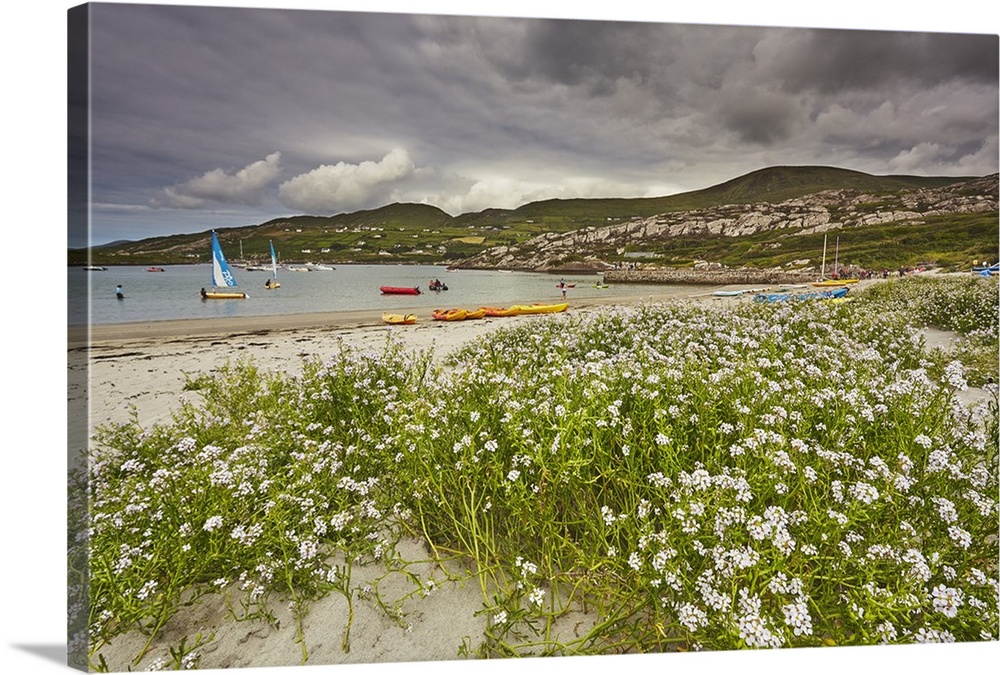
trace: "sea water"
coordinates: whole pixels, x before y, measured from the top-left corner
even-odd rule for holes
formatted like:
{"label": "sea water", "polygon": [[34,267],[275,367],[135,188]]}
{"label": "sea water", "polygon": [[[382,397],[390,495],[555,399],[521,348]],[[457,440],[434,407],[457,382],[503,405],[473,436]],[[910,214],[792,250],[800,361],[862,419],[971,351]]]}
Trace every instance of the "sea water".
{"label": "sea water", "polygon": [[[639,294],[645,292],[633,285],[612,285],[608,288],[594,288],[601,276],[594,274],[556,274],[475,270],[449,270],[443,266],[419,265],[336,265],[334,270],[300,272],[278,269],[279,289],[266,290],[265,283],[272,273],[233,268],[240,290],[250,295],[246,300],[201,300],[200,289],[211,290],[211,266],[207,264],[163,266],[164,272],[149,272],[142,266],[113,266],[104,271],[88,271],[80,267],[68,267],[69,325],[83,325],[90,324],[145,322],[158,320],[238,317],[357,310],[396,310],[402,308],[444,309],[454,307],[469,308],[563,301],[558,284],[561,278],[576,286],[567,290],[567,300]],[[421,295],[382,295],[378,289],[382,286],[420,287]],[[428,291],[428,284],[436,278],[448,286],[448,291]],[[120,283],[126,297],[117,300],[115,289]],[[670,292],[671,286],[656,286],[656,293]]]}

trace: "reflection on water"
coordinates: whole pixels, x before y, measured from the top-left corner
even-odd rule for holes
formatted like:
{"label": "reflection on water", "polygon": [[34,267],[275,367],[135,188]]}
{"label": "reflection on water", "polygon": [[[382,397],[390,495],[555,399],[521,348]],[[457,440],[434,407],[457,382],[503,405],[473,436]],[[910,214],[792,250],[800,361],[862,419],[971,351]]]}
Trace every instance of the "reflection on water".
{"label": "reflection on water", "polygon": [[[332,271],[297,272],[278,270],[279,288],[271,290],[264,288],[270,272],[234,270],[240,289],[250,296],[247,300],[201,300],[200,288],[211,288],[211,269],[208,264],[166,266],[164,272],[147,272],[145,267],[133,266],[110,267],[105,271],[87,271],[79,267],[68,268],[69,324],[86,325],[89,306],[91,324],[143,322],[156,320],[237,317],[349,310],[394,309],[405,307],[447,308],[451,307],[508,306],[512,304],[560,301],[559,276],[549,274],[471,270],[449,271],[443,266],[363,265],[339,265]],[[593,288],[600,275],[567,274],[565,280],[576,286],[568,290],[567,299],[635,294],[635,286],[613,286],[603,289]],[[379,290],[381,285],[422,288],[422,295],[382,295]],[[449,287],[447,291],[429,292],[428,286],[433,279],[439,279]],[[119,301],[114,295],[117,283],[123,286],[125,298]]]}

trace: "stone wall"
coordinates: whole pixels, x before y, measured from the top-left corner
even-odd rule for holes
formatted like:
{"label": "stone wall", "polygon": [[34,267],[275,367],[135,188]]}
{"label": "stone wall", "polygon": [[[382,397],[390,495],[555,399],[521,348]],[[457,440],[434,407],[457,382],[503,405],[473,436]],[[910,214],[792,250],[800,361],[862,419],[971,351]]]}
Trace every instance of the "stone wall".
{"label": "stone wall", "polygon": [[723,270],[701,270],[686,268],[684,269],[648,269],[608,270],[604,272],[604,282],[609,283],[646,283],[669,284],[726,285],[733,284],[796,284],[816,281],[818,275],[814,272],[797,272],[774,270],[739,269]]}

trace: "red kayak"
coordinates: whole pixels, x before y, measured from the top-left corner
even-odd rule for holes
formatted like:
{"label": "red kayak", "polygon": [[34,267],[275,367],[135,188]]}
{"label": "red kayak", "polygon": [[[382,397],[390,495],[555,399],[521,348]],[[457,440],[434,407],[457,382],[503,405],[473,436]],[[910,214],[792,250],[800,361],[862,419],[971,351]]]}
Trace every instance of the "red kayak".
{"label": "red kayak", "polygon": [[417,295],[421,293],[419,287],[403,287],[381,286],[380,290],[382,294],[394,294]]}

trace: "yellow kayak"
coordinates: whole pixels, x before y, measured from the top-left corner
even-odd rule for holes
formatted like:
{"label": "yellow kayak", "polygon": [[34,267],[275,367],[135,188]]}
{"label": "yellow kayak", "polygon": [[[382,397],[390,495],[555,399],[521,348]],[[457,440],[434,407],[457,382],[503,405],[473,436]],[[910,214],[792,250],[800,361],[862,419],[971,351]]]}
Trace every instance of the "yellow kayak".
{"label": "yellow kayak", "polygon": [[413,314],[407,314],[403,315],[399,314],[383,313],[382,316],[383,321],[389,324],[400,325],[407,325],[414,324],[418,318]]}
{"label": "yellow kayak", "polygon": [[437,309],[432,312],[432,318],[436,320],[448,321],[463,320],[466,318],[467,311],[463,309]]}
{"label": "yellow kayak", "polygon": [[566,311],[568,308],[568,303],[550,304],[539,304],[528,305],[515,305],[510,308],[518,314],[531,314],[554,313]]}
{"label": "yellow kayak", "polygon": [[248,297],[245,293],[239,292],[216,292],[206,292],[202,293],[202,299],[244,299]]}
{"label": "yellow kayak", "polygon": [[484,311],[486,316],[495,317],[500,317],[515,316],[518,312],[513,308],[485,307],[480,307],[480,310]]}
{"label": "yellow kayak", "polygon": [[830,287],[843,286],[858,283],[859,279],[845,279],[843,280],[827,280],[811,283],[811,286],[816,287]]}

